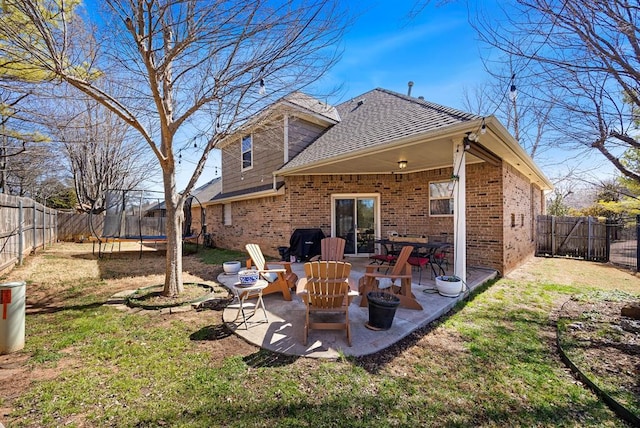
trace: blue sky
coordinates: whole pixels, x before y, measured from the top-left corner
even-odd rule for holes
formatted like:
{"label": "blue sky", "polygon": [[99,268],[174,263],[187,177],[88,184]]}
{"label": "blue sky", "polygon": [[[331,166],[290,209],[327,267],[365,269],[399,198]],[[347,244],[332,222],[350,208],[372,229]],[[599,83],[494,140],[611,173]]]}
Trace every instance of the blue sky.
{"label": "blue sky", "polygon": [[475,32],[468,24],[467,9],[462,2],[455,2],[439,7],[430,4],[415,20],[407,17],[416,1],[410,0],[401,0],[393,2],[372,2],[346,34],[342,59],[326,78],[331,81],[341,82],[345,89],[331,101],[336,103],[344,101],[374,88],[380,87],[402,93],[407,93],[407,82],[414,81],[412,96],[423,96],[430,101],[461,109],[463,88],[472,86],[485,80],[485,74],[480,58],[480,49]]}
{"label": "blue sky", "polygon": [[[439,1],[431,0],[429,4],[417,17],[409,18],[409,13],[415,5],[415,0],[397,0],[393,2],[385,1],[372,1],[362,6],[357,6],[357,19],[344,36],[342,60],[324,77],[325,87],[342,86],[339,92],[329,96],[328,102],[335,105],[373,89],[379,87],[406,94],[408,81],[413,81],[412,96],[423,96],[426,100],[466,111],[463,99],[465,89],[469,91],[488,82],[489,78],[481,58],[491,52],[479,42],[477,33],[469,24],[468,10],[465,1],[454,1],[438,6]],[[545,160],[538,159],[538,164],[550,179],[564,175],[570,168],[576,153],[555,151]],[[591,155],[580,155],[583,169],[589,168],[596,172],[592,181],[612,176],[613,167],[602,158]],[[217,153],[211,156],[198,186],[212,179],[220,161]],[[497,20],[502,12],[498,10],[499,1],[483,0],[481,6],[486,15]],[[192,171],[192,164],[185,162],[182,169],[177,175],[178,188],[184,188]],[[318,93],[327,93],[326,89],[321,84]],[[494,112],[480,112],[489,116]]]}
{"label": "blue sky", "polygon": [[[409,81],[413,81],[412,96],[424,96],[426,100],[452,107],[464,109],[462,101],[464,87],[471,88],[487,79],[480,58],[480,49],[475,31],[468,25],[467,9],[462,0],[438,7],[431,3],[416,19],[409,19],[408,15],[415,4],[415,0],[399,0],[394,2],[382,1],[373,1],[357,10],[358,17],[343,39],[343,53],[340,61],[324,79],[326,86],[342,85],[341,90],[329,97],[327,101],[335,105],[378,87],[406,94]],[[210,180],[220,157],[214,155],[209,159],[207,168],[198,182],[198,186]],[[177,177],[179,189],[186,185],[192,164],[185,162],[183,170]],[[318,93],[326,93],[326,89],[318,89]]]}

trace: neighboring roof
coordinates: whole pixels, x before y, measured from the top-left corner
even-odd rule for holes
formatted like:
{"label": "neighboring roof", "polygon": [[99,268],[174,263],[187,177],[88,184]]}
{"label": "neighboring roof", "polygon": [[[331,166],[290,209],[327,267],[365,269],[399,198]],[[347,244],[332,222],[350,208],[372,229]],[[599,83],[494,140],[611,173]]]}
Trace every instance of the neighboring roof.
{"label": "neighboring roof", "polygon": [[297,156],[285,165],[282,169],[291,169],[334,157],[383,145],[410,136],[448,127],[465,122],[483,119],[476,115],[383,89],[378,88],[336,106],[341,121],[330,128]]}
{"label": "neighboring roof", "polygon": [[212,199],[222,191],[222,181],[221,177],[217,177],[193,190],[190,194],[196,197],[198,201],[203,202],[208,201]]}

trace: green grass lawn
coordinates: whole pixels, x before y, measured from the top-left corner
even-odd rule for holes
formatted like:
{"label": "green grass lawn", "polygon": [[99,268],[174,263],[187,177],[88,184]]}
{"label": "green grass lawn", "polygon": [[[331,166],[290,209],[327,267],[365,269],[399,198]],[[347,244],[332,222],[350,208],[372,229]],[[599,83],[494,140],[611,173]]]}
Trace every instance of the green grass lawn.
{"label": "green grass lawn", "polygon": [[[25,353],[31,355],[27,369],[38,376],[18,397],[5,397],[0,406],[13,409],[4,424],[10,427],[56,426],[181,427],[247,426],[310,427],[415,427],[422,426],[455,427],[483,426],[488,427],[590,427],[625,426],[597,397],[572,377],[560,360],[555,349],[555,325],[551,314],[572,295],[590,289],[611,287],[610,281],[596,282],[593,275],[604,274],[599,265],[566,260],[538,259],[528,265],[527,275],[500,280],[488,286],[437,325],[412,335],[401,348],[388,355],[327,361],[281,356],[239,344],[221,324],[219,311],[201,311],[186,318],[125,312],[103,305],[105,279],[84,274],[80,290],[77,281],[61,282],[59,286],[68,291],[62,307],[28,316]],[[60,263],[54,246],[29,269],[18,268],[12,276],[28,275],[29,287],[36,287],[32,279]],[[194,256],[217,264],[230,259],[244,260],[239,253],[216,254],[216,250],[206,249]],[[639,290],[640,279],[619,271],[627,290]],[[575,274],[568,277],[566,263],[570,263]],[[132,270],[137,260],[131,257]]]}

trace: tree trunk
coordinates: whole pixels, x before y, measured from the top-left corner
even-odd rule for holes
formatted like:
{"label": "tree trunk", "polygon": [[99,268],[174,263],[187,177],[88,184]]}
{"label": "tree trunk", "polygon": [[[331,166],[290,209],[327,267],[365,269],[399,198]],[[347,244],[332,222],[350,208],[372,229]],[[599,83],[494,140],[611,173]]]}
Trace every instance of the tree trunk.
{"label": "tree trunk", "polygon": [[165,296],[176,296],[183,292],[184,289],[182,271],[182,228],[184,213],[183,214],[182,204],[177,204],[179,198],[175,189],[175,178],[172,172],[163,172],[166,210],[166,235],[167,239],[165,279],[163,294]]}

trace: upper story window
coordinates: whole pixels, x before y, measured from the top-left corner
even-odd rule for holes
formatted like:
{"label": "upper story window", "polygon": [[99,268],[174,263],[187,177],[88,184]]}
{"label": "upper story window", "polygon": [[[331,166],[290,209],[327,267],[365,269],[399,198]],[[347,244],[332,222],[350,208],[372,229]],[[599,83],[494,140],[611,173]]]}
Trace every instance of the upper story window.
{"label": "upper story window", "polygon": [[241,144],[241,152],[242,166],[242,170],[251,169],[253,166],[253,144],[251,135],[247,135],[242,137]]}
{"label": "upper story window", "polygon": [[454,182],[450,180],[446,181],[436,182],[429,183],[429,212],[431,216],[444,216],[453,215],[454,211],[454,203],[453,194]]}

